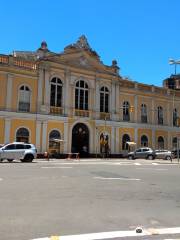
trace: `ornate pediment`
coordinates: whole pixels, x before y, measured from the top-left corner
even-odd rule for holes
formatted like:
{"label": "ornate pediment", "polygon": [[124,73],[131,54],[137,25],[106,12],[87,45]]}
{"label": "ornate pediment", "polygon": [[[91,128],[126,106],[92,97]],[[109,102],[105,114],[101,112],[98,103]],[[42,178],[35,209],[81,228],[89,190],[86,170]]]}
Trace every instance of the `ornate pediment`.
{"label": "ornate pediment", "polygon": [[114,75],[118,75],[118,71],[119,69],[116,61],[113,61],[111,66],[104,65],[96,51],[92,50],[92,49],[89,44],[86,37],[83,35],[73,44],[71,44],[66,47],[65,47],[63,52],[59,54],[55,54],[51,52],[42,59],[43,60],[47,60],[58,63],[61,63],[68,66],[76,67],[99,72]]}

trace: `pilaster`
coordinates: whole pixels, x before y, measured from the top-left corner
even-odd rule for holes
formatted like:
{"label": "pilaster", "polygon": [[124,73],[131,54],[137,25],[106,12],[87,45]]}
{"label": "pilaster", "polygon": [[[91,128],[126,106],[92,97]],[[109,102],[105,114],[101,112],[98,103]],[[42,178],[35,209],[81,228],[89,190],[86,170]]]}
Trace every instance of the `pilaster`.
{"label": "pilaster", "polygon": [[41,121],[37,121],[36,124],[36,147],[38,152],[41,152]]}
{"label": "pilaster", "polygon": [[4,139],[4,143],[9,143],[10,141],[10,133],[11,123],[11,119],[9,118],[5,118],[5,130]]}
{"label": "pilaster", "polygon": [[13,75],[11,74],[7,74],[7,82],[6,97],[6,109],[9,110],[10,110],[12,106],[11,107],[12,101],[12,85]]}
{"label": "pilaster", "polygon": [[111,129],[111,153],[114,154],[115,152],[115,129],[113,126]]}
{"label": "pilaster", "polygon": [[47,150],[47,121],[43,121],[42,124],[42,152],[46,152]]}

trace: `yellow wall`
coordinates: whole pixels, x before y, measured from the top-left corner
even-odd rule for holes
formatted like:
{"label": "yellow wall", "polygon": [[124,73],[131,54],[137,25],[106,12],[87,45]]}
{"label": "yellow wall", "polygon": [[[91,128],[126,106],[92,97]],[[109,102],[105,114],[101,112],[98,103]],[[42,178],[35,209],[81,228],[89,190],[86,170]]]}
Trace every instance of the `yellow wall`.
{"label": "yellow wall", "polygon": [[36,126],[35,121],[31,120],[15,119],[13,119],[11,123],[10,138],[10,142],[12,142],[16,140],[16,133],[17,129],[19,129],[21,127],[27,128],[28,129],[30,133],[30,137],[29,141],[33,144],[37,143],[36,142],[36,137],[35,132]]}
{"label": "yellow wall", "polygon": [[0,88],[1,92],[0,97],[0,108],[4,108],[6,103],[6,91],[7,79],[7,75],[3,74],[0,74]]}

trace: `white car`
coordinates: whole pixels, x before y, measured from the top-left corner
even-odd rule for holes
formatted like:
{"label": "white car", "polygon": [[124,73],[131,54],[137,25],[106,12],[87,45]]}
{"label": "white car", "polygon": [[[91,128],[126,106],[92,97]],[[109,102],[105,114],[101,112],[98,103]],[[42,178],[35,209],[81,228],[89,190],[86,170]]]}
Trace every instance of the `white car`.
{"label": "white car", "polygon": [[5,144],[4,146],[0,147],[0,161],[6,159],[10,162],[12,162],[15,158],[16,160],[20,160],[23,162],[32,162],[35,157],[36,159],[37,155],[37,150],[33,144],[26,143],[20,142],[12,142],[14,143]]}
{"label": "white car", "polygon": [[162,149],[163,150],[155,150],[155,158],[158,159],[172,160],[172,152],[171,151]]}

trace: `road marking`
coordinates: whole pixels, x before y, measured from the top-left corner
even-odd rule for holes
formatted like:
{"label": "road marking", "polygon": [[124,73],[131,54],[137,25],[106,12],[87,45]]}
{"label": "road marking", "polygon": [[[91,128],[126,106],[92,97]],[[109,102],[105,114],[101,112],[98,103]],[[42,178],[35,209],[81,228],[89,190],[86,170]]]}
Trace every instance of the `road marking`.
{"label": "road marking", "polygon": [[50,166],[44,167],[46,166],[40,168],[42,168],[49,169],[47,168],[52,168],[55,169],[53,168],[65,169],[74,168],[72,167],[64,167],[52,166],[48,167]]}
{"label": "road marking", "polygon": [[134,165],[141,165],[141,163],[134,163]]}
{"label": "road marking", "polygon": [[4,180],[2,179],[4,178],[0,178],[0,181]]}
{"label": "road marking", "polygon": [[132,181],[140,181],[141,179],[132,178],[128,178],[114,177],[115,178],[111,177],[93,177],[94,179],[107,180],[119,180]]}
{"label": "road marking", "polygon": [[[152,229],[154,228],[148,229],[142,229],[142,233],[136,233],[136,231],[135,230],[123,231],[104,232],[97,233],[93,233],[76,235],[55,236],[49,237],[33,239],[34,240],[54,240],[54,239],[59,240],[95,240],[116,238],[133,237],[147,236],[158,235],[172,234],[176,234],[180,233],[180,227],[173,227],[175,228],[170,228]],[[57,237],[55,238],[53,239],[53,237]]]}
{"label": "road marking", "polygon": [[160,165],[157,163],[152,163],[152,165]]}
{"label": "road marking", "polygon": [[165,169],[161,168],[162,169],[158,168],[160,169],[151,168],[147,167],[148,168],[142,167],[140,168],[135,168],[138,170],[147,170],[160,171],[167,171],[169,169]]}

